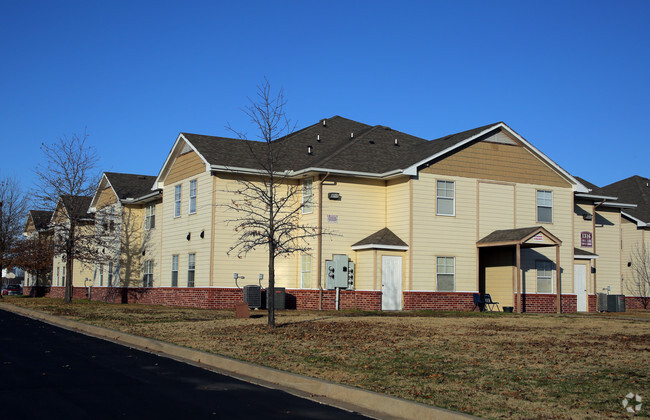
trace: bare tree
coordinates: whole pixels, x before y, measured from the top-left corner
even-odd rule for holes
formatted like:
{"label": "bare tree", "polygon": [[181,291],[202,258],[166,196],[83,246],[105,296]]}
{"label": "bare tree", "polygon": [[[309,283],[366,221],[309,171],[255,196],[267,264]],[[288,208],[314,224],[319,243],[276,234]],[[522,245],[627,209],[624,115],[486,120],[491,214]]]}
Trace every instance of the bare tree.
{"label": "bare tree", "polygon": [[277,257],[310,250],[308,239],[319,235],[317,228],[303,224],[301,220],[301,210],[306,203],[302,203],[302,187],[299,181],[288,176],[288,166],[283,149],[287,147],[281,139],[291,134],[294,128],[285,113],[286,102],[282,90],[273,96],[270,84],[266,78],[264,83],[258,87],[256,99],[248,98],[250,104],[243,109],[257,132],[257,141],[250,141],[244,132],[235,130],[229,124],[227,128],[248,145],[249,154],[257,167],[258,175],[242,176],[237,179],[237,186],[235,190],[227,190],[233,197],[230,203],[222,205],[235,216],[227,220],[228,224],[233,225],[238,237],[230,248],[228,254],[234,253],[238,256],[244,256],[249,252],[264,246],[268,252],[268,326],[275,327],[275,261]]}
{"label": "bare tree", "polygon": [[646,310],[650,304],[650,249],[643,243],[637,245],[636,246],[631,253],[631,262],[632,278],[626,282],[626,290],[633,296],[640,297],[641,303]]}
{"label": "bare tree", "polygon": [[65,259],[67,275],[65,281],[65,302],[71,302],[73,289],[73,262],[76,260],[82,263],[90,264],[95,261],[98,255],[97,235],[94,228],[94,217],[88,213],[90,201],[99,180],[99,173],[95,168],[98,161],[96,150],[86,143],[89,134],[84,133],[83,137],[74,134],[70,137],[62,137],[50,144],[42,143],[41,148],[44,156],[43,163],[39,163],[35,170],[37,181],[33,195],[42,208],[53,210],[58,206],[64,207],[53,218],[54,239],[53,243],[55,255],[62,255]]}
{"label": "bare tree", "polygon": [[23,192],[17,179],[13,177],[0,177],[0,274],[3,269],[13,265],[13,260],[15,256],[15,247],[22,234],[24,221],[27,210],[27,200],[26,196]]}
{"label": "bare tree", "polygon": [[49,276],[51,275],[51,271],[54,254],[53,252],[52,235],[40,232],[32,237],[21,240],[15,247],[15,255],[14,264],[35,276],[35,282],[31,286],[44,286],[48,285]]}

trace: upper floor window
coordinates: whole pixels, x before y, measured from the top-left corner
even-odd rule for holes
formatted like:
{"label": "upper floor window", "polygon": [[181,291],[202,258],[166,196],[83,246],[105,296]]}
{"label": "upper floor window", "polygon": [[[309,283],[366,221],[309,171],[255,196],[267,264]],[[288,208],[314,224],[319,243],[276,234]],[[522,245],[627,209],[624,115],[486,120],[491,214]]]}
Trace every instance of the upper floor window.
{"label": "upper floor window", "polygon": [[151,229],[155,227],[155,204],[150,204],[146,206],[145,211],[145,230],[147,230]]}
{"label": "upper floor window", "polygon": [[552,279],[553,267],[551,261],[536,261],[537,283],[537,293],[552,293],[553,291]]}
{"label": "upper floor window", "polygon": [[181,213],[181,199],[182,187],[180,184],[175,186],[174,210],[174,217],[180,217]]}
{"label": "upper floor window", "polygon": [[311,178],[302,180],[302,214],[312,213],[313,209],[313,183]]}
{"label": "upper floor window", "polygon": [[437,291],[442,292],[453,292],[455,289],[455,257],[437,257],[436,265],[437,283]]}
{"label": "upper floor window", "polygon": [[537,190],[537,221],[545,223],[553,223],[553,195],[552,191]]}
{"label": "upper floor window", "polygon": [[153,287],[153,260],[146,260],[148,261],[144,261],[143,268],[143,287]]}
{"label": "upper floor window", "polygon": [[196,213],[197,188],[197,180],[192,180],[190,181],[189,192],[189,214],[193,214]]}
{"label": "upper floor window", "polygon": [[442,181],[438,180],[436,187],[436,215],[455,216],[455,182],[451,181]]}

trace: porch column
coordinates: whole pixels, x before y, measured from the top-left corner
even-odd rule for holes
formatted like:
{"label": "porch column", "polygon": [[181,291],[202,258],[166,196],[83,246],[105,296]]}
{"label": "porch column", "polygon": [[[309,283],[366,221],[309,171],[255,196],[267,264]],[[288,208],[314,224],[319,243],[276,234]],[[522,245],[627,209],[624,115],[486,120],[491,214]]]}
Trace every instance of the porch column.
{"label": "porch column", "polygon": [[517,272],[516,279],[516,310],[519,314],[522,312],[521,303],[521,246],[518,242],[516,245],[516,268]]}
{"label": "porch column", "polygon": [[557,313],[559,314],[562,312],[561,307],[561,276],[560,253],[560,248],[557,244],[556,247],[556,301],[556,305]]}

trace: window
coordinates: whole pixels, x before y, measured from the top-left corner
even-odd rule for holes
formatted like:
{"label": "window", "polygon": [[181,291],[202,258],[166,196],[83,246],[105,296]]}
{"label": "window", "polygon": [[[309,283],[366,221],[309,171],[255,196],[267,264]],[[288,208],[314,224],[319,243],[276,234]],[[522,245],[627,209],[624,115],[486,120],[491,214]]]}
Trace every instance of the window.
{"label": "window", "polygon": [[188,280],[187,287],[194,287],[195,277],[195,254],[193,253],[188,255]]}
{"label": "window", "polygon": [[552,223],[553,219],[553,196],[552,191],[537,190],[537,222]]}
{"label": "window", "polygon": [[181,213],[181,200],[182,186],[180,185],[176,185],[175,187],[175,191],[174,212],[174,217],[180,217]]}
{"label": "window", "polygon": [[145,211],[145,230],[153,229],[155,226],[155,204],[150,204],[146,206]]}
{"label": "window", "polygon": [[312,256],[309,254],[301,254],[301,288],[311,288],[311,282],[312,260]]}
{"label": "window", "polygon": [[177,255],[173,255],[172,257],[172,261],[171,282],[171,287],[178,287],[178,267],[179,259],[178,261],[179,256]]}
{"label": "window", "polygon": [[437,291],[442,292],[453,292],[455,289],[455,257],[437,257],[437,262],[436,266],[437,272]]}
{"label": "window", "polygon": [[312,213],[313,209],[313,187],[312,178],[302,180],[302,214]]}
{"label": "window", "polygon": [[107,285],[110,287],[114,286],[113,285],[113,263],[111,262],[109,262],[108,267],[108,281]]}
{"label": "window", "polygon": [[436,215],[455,216],[455,186],[453,181],[437,181],[436,196],[437,197],[436,204]]}
{"label": "window", "polygon": [[537,293],[553,293],[552,279],[553,271],[552,261],[536,261],[537,281]]}
{"label": "window", "polygon": [[60,285],[60,271],[58,266],[56,269],[56,284],[57,286]]}
{"label": "window", "polygon": [[111,207],[109,218],[109,230],[110,232],[114,232],[115,230],[115,224],[113,212]]}
{"label": "window", "polygon": [[190,182],[189,195],[189,214],[195,214],[196,212],[197,187],[197,180],[191,180]]}
{"label": "window", "polygon": [[62,268],[62,279],[61,285],[65,286],[66,274],[66,268],[64,265]]}
{"label": "window", "polygon": [[144,261],[143,268],[143,287],[153,287],[153,260],[146,260],[148,261]]}
{"label": "window", "polygon": [[105,265],[101,264],[99,266],[99,286],[103,286],[104,267],[104,266]]}

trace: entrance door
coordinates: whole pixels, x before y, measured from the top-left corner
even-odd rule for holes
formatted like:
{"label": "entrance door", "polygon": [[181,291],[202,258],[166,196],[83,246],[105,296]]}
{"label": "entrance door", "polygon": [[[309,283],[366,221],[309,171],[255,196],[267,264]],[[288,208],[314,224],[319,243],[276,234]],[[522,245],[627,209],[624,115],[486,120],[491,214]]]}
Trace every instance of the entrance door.
{"label": "entrance door", "polygon": [[587,269],[586,265],[580,264],[576,264],[574,267],[574,291],[577,296],[577,312],[587,312],[587,288],[586,275]]}
{"label": "entrance door", "polygon": [[396,256],[382,256],[382,310],[401,310],[402,306],[402,257]]}

